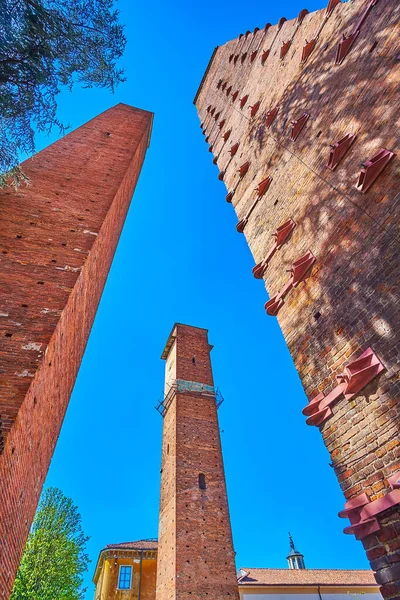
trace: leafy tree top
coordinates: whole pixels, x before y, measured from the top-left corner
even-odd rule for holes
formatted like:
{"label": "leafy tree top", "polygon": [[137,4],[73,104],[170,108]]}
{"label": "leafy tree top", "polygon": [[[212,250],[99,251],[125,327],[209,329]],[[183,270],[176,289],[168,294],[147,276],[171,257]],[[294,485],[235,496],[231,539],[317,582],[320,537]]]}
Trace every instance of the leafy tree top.
{"label": "leafy tree top", "polygon": [[82,600],[86,590],[82,589],[82,574],[86,571],[89,560],[85,550],[88,539],[83,533],[80,515],[76,506],[58,488],[48,488],[43,495],[31,529],[14,585],[10,600],[68,600]]}
{"label": "leafy tree top", "polygon": [[126,41],[113,0],[0,0],[2,16],[0,24],[0,174],[4,174],[0,182],[5,184],[4,173],[17,166],[19,154],[32,154],[34,150],[34,130],[48,133],[55,124],[62,132],[64,128],[57,118],[57,96],[64,85],[71,89],[76,83],[86,87],[105,87],[112,91],[124,80],[123,71],[117,67],[117,62],[124,52]]}

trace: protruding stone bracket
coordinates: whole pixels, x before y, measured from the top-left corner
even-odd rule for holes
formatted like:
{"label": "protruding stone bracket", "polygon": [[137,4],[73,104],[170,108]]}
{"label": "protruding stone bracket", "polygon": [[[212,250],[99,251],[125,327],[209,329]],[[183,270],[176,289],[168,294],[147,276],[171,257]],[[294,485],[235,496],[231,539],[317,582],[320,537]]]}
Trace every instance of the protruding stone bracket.
{"label": "protruding stone bracket", "polygon": [[378,518],[383,512],[400,504],[400,470],[387,479],[392,490],[381,497],[371,501],[367,494],[364,493],[346,502],[344,510],[339,512],[339,517],[346,518],[350,520],[351,525],[344,529],[344,534],[354,534],[357,540],[362,540],[367,536],[380,530],[380,524]]}
{"label": "protruding stone bracket", "polygon": [[269,265],[270,261],[278,249],[279,250],[288,238],[295,227],[295,222],[290,218],[277,229],[273,236],[275,240],[268,253],[265,258],[252,269],[252,272],[255,278],[262,279]]}
{"label": "protruding stone bracket", "polygon": [[302,51],[302,55],[301,60],[302,63],[306,62],[308,58],[314,49],[316,45],[317,41],[317,38],[312,38],[309,42],[306,38]]}
{"label": "protruding stone bracket", "polygon": [[245,227],[248,221],[248,220],[259,201],[260,197],[258,195],[257,197],[251,206],[248,212],[244,218],[238,222],[236,226],[236,230],[240,233],[243,233]]}
{"label": "protruding stone bracket", "polygon": [[216,87],[218,88],[216,89],[220,89],[220,88],[223,82],[223,79],[219,79],[219,80]]}
{"label": "protruding stone bracket", "polygon": [[[223,140],[222,145],[218,153],[213,159],[213,164],[216,165],[223,149],[224,149],[226,143],[229,139],[231,135],[232,131],[232,129],[228,129],[228,131],[226,131],[222,137]],[[209,149],[210,152],[212,152],[212,146],[213,148],[212,144]]]}
{"label": "protruding stone bracket", "polygon": [[248,95],[243,96],[240,100],[240,108],[243,108],[246,104],[248,99]]}
{"label": "protruding stone bracket", "polygon": [[[223,143],[218,153],[213,159],[213,164],[215,164],[216,165],[220,155],[226,143],[230,137],[232,130],[230,129],[223,134]],[[213,152],[213,143],[209,148],[209,152]],[[214,142],[215,143],[215,139]]]}
{"label": "protruding stone bracket", "polygon": [[288,41],[282,41],[282,44],[280,52],[280,59],[282,60],[286,55],[292,43],[297,31],[301,25],[305,17],[308,13],[309,11],[306,9],[302,9],[304,10],[301,10],[297,18],[297,20],[295,28],[291,37]]}
{"label": "protruding stone bracket", "polygon": [[389,484],[392,488],[393,489],[400,489],[400,471],[398,471],[391,476],[387,478]]}
{"label": "protruding stone bracket", "polygon": [[300,133],[306,124],[310,116],[310,114],[305,112],[300,118],[295,121],[291,121],[291,136],[290,138],[292,142],[296,141]]}
{"label": "protruding stone bracket", "polygon": [[384,370],[384,366],[371,348],[368,348],[359,358],[348,364],[343,373],[337,376],[338,381],[345,384],[344,395],[345,399],[349,400],[359,392],[380,373]]}
{"label": "protruding stone bracket", "polygon": [[283,25],[287,20],[285,17],[281,17],[279,21],[277,26],[277,30],[269,48],[267,50],[263,51],[261,58],[261,64],[264,65],[270,53],[276,39]]}
{"label": "protruding stone bracket", "polygon": [[250,57],[250,62],[252,63],[256,57],[264,40],[266,34],[271,25],[270,23],[267,23],[264,28],[263,30],[263,34],[260,38],[259,42],[255,50],[256,51],[253,51]]}
{"label": "protruding stone bracket", "polygon": [[272,178],[268,176],[268,177],[261,181],[255,189],[257,196],[246,215],[242,220],[237,223],[236,228],[239,233],[243,233],[245,226],[255,207],[264,194],[267,192],[272,181]]}
{"label": "protruding stone bracket", "polygon": [[322,392],[315,397],[302,411],[305,416],[308,416],[306,423],[313,426],[319,426],[325,422],[332,414],[332,406],[339,397],[343,395],[345,399],[350,400],[380,373],[384,370],[384,366],[370,347],[358,357],[359,358],[351,362],[345,367],[344,372],[337,376],[338,384],[326,397]]}
{"label": "protruding stone bracket", "polygon": [[325,16],[328,17],[331,15],[337,5],[341,3],[341,0],[329,0],[326,10]]}
{"label": "protruding stone bracket", "polygon": [[250,109],[250,115],[252,119],[255,116],[259,109],[260,105],[260,101],[257,101],[255,104],[249,107]]}
{"label": "protruding stone bracket", "polygon": [[[224,169],[223,171],[224,175],[232,159],[235,155],[236,154],[239,147],[239,142],[238,142],[232,146],[229,151],[230,155],[230,159],[229,159],[227,164]],[[214,159],[214,160],[218,159],[219,155]],[[221,149],[220,153],[222,151],[222,147]],[[216,164],[216,163],[217,162],[213,163]]]}
{"label": "protruding stone bracket", "polygon": [[291,269],[290,268],[291,275],[290,279],[281,291],[265,303],[265,310],[269,316],[276,316],[283,305],[287,295],[292,288],[297,287],[299,283],[303,280],[316,261],[315,257],[309,249],[302,257],[293,263]]}
{"label": "protruding stone bracket", "polygon": [[245,176],[248,171],[250,164],[250,162],[248,160],[239,167],[238,173],[239,171],[239,179],[241,179]]}
{"label": "protruding stone bracket", "polygon": [[356,31],[346,37],[346,35],[342,33],[342,38],[338,45],[335,60],[335,64],[340,65],[343,61],[347,55],[359,34],[361,31]]}
{"label": "protruding stone bracket", "polygon": [[238,89],[237,91],[235,91],[232,95],[232,101],[235,102],[237,97],[238,97],[239,93]]}
{"label": "protruding stone bracket", "polygon": [[325,13],[324,17],[314,37],[308,42],[306,38],[305,44],[303,48],[301,60],[302,63],[306,62],[309,56],[310,56],[314,49],[321,33],[328,19],[331,15],[337,5],[340,4],[341,0],[329,0]]}
{"label": "protruding stone bracket", "polygon": [[229,151],[231,156],[232,159],[236,154],[238,150],[239,146],[239,142],[237,142],[231,147]]}
{"label": "protruding stone bracket", "polygon": [[216,125],[221,114],[221,110],[214,115],[211,111],[211,114],[213,114],[214,123],[213,123],[209,133],[208,133],[206,138],[206,142],[209,142],[210,138],[215,126]]}
{"label": "protruding stone bracket", "polygon": [[241,57],[241,63],[243,64],[247,56],[247,52],[244,52]]}
{"label": "protruding stone bracket", "polygon": [[258,184],[257,188],[254,190],[258,192],[257,193],[258,197],[262,197],[268,190],[272,181],[272,177],[268,176]]}
{"label": "protruding stone bracket", "polygon": [[231,85],[226,89],[226,93],[225,91],[227,97],[229,97],[230,94],[232,89],[232,85]]}
{"label": "protruding stone bracket", "polygon": [[269,49],[262,51],[261,60],[261,64],[264,65],[270,53],[270,49]]}
{"label": "protruding stone bracket", "polygon": [[203,131],[203,135],[207,134],[206,133],[206,130],[210,122],[212,121],[213,111],[215,111],[215,109],[213,109],[209,106],[207,109],[207,113],[203,122],[201,125]]}
{"label": "protruding stone bracket", "polygon": [[335,60],[335,64],[341,64],[346,57],[358,36],[361,30],[361,28],[369,13],[376,4],[377,4],[378,0],[371,0],[356,25],[352,33],[347,36],[344,34],[342,34],[342,39],[338,46],[336,55]]}
{"label": "protruding stone bracket", "polygon": [[223,83],[221,87],[222,91],[225,91],[226,85],[227,87],[227,83],[226,81],[224,82]]}
{"label": "protruding stone bracket", "polygon": [[367,192],[381,173],[396,154],[388,150],[383,148],[369,160],[363,163],[356,188],[363,193]]}
{"label": "protruding stone bracket", "polygon": [[300,26],[302,23],[306,15],[310,13],[309,12],[307,9],[302,9],[299,13],[297,19],[297,26]]}
{"label": "protruding stone bracket", "polygon": [[292,42],[292,39],[287,40],[289,41],[282,41],[282,45],[280,51],[280,59],[283,60],[289,50],[290,47]]}
{"label": "protruding stone bracket", "polygon": [[266,125],[269,129],[275,119],[276,116],[279,110],[279,106],[274,107],[274,108],[267,112],[266,117]]}
{"label": "protruding stone bracket", "polygon": [[226,202],[231,203],[238,186],[248,171],[250,165],[249,161],[244,162],[239,168],[238,172],[239,174],[239,178],[234,187],[231,191],[229,191],[226,197]]}
{"label": "protruding stone bracket", "polygon": [[287,18],[285,17],[281,17],[278,23],[278,31],[280,31],[283,25],[287,20]]}
{"label": "protruding stone bracket", "polygon": [[354,142],[356,138],[355,134],[348,133],[343,137],[339,140],[330,146],[330,153],[328,161],[327,166],[331,171],[335,170],[338,165],[341,161]]}
{"label": "protruding stone bracket", "polygon": [[258,51],[259,50],[255,50],[251,53],[250,58],[250,63],[253,63],[257,55]]}

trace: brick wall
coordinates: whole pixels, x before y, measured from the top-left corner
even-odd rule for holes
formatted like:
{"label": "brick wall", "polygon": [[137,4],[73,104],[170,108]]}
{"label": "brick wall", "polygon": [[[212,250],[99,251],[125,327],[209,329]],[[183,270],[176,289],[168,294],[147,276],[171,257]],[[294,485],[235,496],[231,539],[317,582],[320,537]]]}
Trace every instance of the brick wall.
{"label": "brick wall", "polygon": [[17,190],[0,190],[0,330],[1,340],[0,409],[3,447],[0,459],[0,599],[8,598],[57,439],[100,298],[148,144],[152,117],[150,113],[119,104],[58,141],[24,163],[22,167],[31,180],[31,185]]}
{"label": "brick wall", "polygon": [[[156,600],[189,600],[194,598],[239,599],[235,568],[234,556],[215,398],[211,395],[191,392],[177,392],[164,417],[162,457],[161,496]],[[177,324],[172,333],[173,345],[166,355],[166,378],[171,380],[171,369],[177,379],[213,386],[209,344],[206,330]],[[199,489],[199,473],[205,476],[206,489]]]}
{"label": "brick wall", "polygon": [[[346,500],[357,499],[372,511],[386,506],[358,531],[385,598],[400,598],[400,491],[393,491],[388,478],[400,470],[399,408],[399,309],[398,296],[399,268],[397,239],[400,192],[399,133],[400,119],[398,93],[400,76],[398,42],[400,5],[389,0],[378,0],[360,25],[360,18],[371,2],[357,0],[341,4],[330,3],[331,12],[324,10],[248,33],[216,49],[195,101],[202,127],[228,191],[234,190],[232,205],[242,223],[243,232],[256,263],[262,262],[271,248],[277,228],[292,218],[296,227],[271,257],[263,278],[270,299],[280,293],[290,279],[292,264],[310,250],[316,261],[297,286],[288,291],[277,315],[280,325],[309,400],[337,389],[338,375],[370,346],[385,368],[349,399],[342,394],[331,404],[332,415],[319,425]],[[356,188],[362,164],[384,147],[396,154],[365,194]],[[334,171],[327,168],[330,146],[348,134],[356,134],[356,139]],[[341,65],[334,62],[341,36],[358,30],[359,34]],[[291,141],[291,123],[306,113],[310,116],[295,141]],[[268,189],[249,212],[259,194],[254,190],[267,176],[272,179]],[[314,49],[305,62],[301,61],[304,45],[317,36]],[[238,168],[249,160],[248,172],[240,180]],[[238,141],[240,146],[232,159],[228,150]],[[281,49],[287,41],[292,40],[286,55]],[[275,119],[267,114],[277,106]],[[300,406],[292,402],[290,410],[300,410]],[[369,526],[378,530],[366,535]],[[357,510],[350,515],[357,520]]]}

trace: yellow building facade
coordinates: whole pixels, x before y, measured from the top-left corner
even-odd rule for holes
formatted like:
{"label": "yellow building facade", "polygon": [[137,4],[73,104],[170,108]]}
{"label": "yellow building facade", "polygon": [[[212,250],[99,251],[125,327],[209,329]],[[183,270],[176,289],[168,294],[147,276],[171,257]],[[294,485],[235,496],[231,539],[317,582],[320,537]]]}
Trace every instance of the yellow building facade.
{"label": "yellow building facade", "polygon": [[[288,558],[289,568],[283,569],[255,568],[241,568],[238,573],[238,587],[241,600],[349,600],[361,600],[383,600],[371,570],[309,569],[293,566],[290,560],[292,553]],[[157,550],[157,540],[142,540],[106,546],[100,553],[93,580],[96,586],[94,600],[156,600]],[[213,600],[219,600],[216,596]]]}
{"label": "yellow building facade", "polygon": [[153,540],[140,540],[133,542],[129,542],[106,546],[100,553],[93,581],[96,587],[95,592],[95,600],[155,600],[156,586],[157,554],[157,542]]}

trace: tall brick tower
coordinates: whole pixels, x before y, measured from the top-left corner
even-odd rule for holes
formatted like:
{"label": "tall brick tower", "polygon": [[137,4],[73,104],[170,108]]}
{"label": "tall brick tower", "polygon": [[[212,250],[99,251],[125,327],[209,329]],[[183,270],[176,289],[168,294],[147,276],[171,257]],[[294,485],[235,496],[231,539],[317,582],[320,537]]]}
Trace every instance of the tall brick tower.
{"label": "tall brick tower", "polygon": [[[254,277],[264,281],[270,299],[265,303],[266,319],[278,318],[310,403],[302,410],[309,426],[319,427],[347,502],[339,515],[351,521],[345,532],[361,539],[384,597],[400,599],[400,403],[399,358],[400,354],[398,284],[400,277],[398,255],[400,118],[398,93],[400,78],[398,36],[400,4],[391,0],[357,0],[345,3],[329,0],[326,9],[310,14],[305,9],[291,22],[282,17],[277,25],[268,24],[216,48],[195,99],[202,128],[228,192],[226,198],[238,215],[237,231],[245,236],[255,260]],[[282,394],[282,428],[285,411],[303,409]]]}
{"label": "tall brick tower", "polygon": [[152,118],[151,114],[120,103],[23,163],[23,170],[31,178],[31,185],[17,190],[0,190],[0,363],[0,599],[8,598],[37,504],[101,295],[149,141]]}
{"label": "tall brick tower", "polygon": [[176,323],[169,337],[162,358],[166,360],[165,397],[159,409],[164,418],[163,429],[161,491],[156,600],[196,600],[200,598],[239,600],[236,573],[217,414],[217,395],[214,387],[207,330]]}

